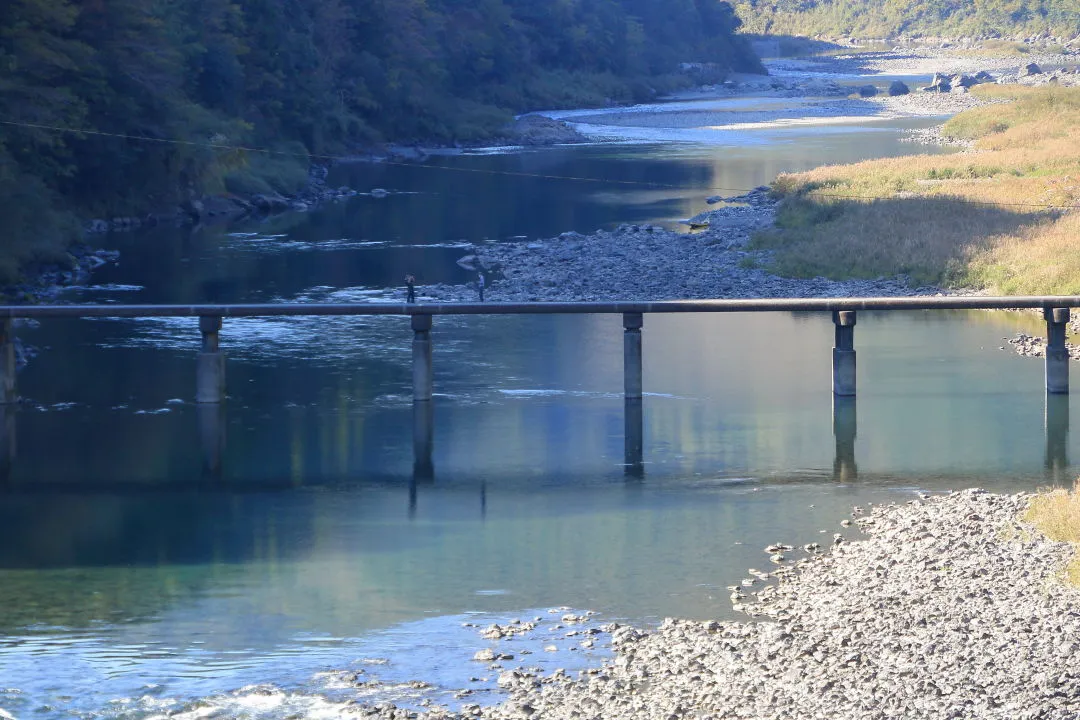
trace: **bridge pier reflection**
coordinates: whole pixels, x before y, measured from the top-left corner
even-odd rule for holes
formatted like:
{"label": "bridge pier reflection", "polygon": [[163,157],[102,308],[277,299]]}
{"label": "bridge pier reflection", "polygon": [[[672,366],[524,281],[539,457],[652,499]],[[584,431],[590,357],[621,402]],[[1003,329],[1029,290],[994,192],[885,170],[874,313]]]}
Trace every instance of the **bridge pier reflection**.
{"label": "bridge pier reflection", "polygon": [[841,482],[853,481],[857,479],[857,468],[855,458],[855,442],[857,431],[857,421],[856,398],[834,395],[832,408],[833,418],[833,432],[835,440],[834,473],[834,480]]}
{"label": "bridge pier reflection", "polygon": [[10,482],[12,469],[16,454],[16,406],[0,404],[0,486],[7,486]]}
{"label": "bridge pier reflection", "polygon": [[220,481],[222,477],[222,464],[226,442],[226,432],[225,405],[217,403],[199,403],[196,407],[199,439],[202,458],[202,470],[203,478]]}
{"label": "bridge pier reflection", "polygon": [[413,473],[414,480],[427,482],[434,480],[433,449],[434,425],[434,413],[433,402],[413,402],[413,454],[414,458]]}
{"label": "bridge pier reflection", "polygon": [[1045,463],[1048,479],[1057,484],[1065,484],[1067,480],[1066,476],[1068,465],[1067,451],[1070,413],[1068,395],[1048,393],[1046,397],[1044,420],[1046,439],[1046,452]]}
{"label": "bridge pier reflection", "polygon": [[624,461],[625,473],[626,477],[640,478],[644,477],[643,454],[643,406],[641,397],[634,398],[626,397],[624,408]]}
{"label": "bridge pier reflection", "polygon": [[417,485],[434,482],[433,446],[434,430],[434,403],[430,401],[415,401],[413,405],[413,472],[409,482],[408,505],[408,514],[410,518],[415,516],[417,508]]}

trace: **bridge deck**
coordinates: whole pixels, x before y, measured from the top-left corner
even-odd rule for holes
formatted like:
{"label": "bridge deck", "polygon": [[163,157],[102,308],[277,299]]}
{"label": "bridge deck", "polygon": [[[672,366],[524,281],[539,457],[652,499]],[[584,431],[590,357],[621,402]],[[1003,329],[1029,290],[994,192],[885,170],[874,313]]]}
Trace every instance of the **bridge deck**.
{"label": "bridge deck", "polygon": [[314,304],[279,303],[254,304],[136,305],[0,305],[0,318],[113,317],[187,317],[209,316],[232,317],[280,316],[405,315],[590,314],[808,311],[1014,309],[1028,308],[1043,309],[1080,307],[1080,296],[917,296],[913,297],[738,299],[602,302],[472,303],[414,303]]}

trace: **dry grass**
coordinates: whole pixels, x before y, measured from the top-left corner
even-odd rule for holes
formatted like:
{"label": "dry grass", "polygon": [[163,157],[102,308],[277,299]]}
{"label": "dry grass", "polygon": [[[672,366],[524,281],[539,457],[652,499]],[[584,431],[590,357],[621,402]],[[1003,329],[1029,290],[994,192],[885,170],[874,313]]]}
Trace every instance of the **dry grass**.
{"label": "dry grass", "polygon": [[776,250],[773,270],[793,276],[868,277],[908,274],[917,282],[983,288],[1007,294],[1030,293],[1069,294],[1080,292],[1080,261],[1069,256],[1080,255],[1080,221],[1076,213],[1046,207],[1080,205],[1080,88],[984,86],[977,89],[982,96],[1009,102],[962,113],[945,125],[946,135],[977,139],[976,151],[949,155],[925,155],[877,160],[779,176],[773,189],[783,197],[776,230],[756,237],[756,247]]}
{"label": "dry grass", "polygon": [[[1061,489],[1050,491],[1036,496],[1021,519],[1032,524],[1052,540],[1080,544],[1080,492],[1075,484],[1071,492]],[[1080,586],[1080,554],[1075,554],[1066,569],[1066,581],[1075,586]]]}

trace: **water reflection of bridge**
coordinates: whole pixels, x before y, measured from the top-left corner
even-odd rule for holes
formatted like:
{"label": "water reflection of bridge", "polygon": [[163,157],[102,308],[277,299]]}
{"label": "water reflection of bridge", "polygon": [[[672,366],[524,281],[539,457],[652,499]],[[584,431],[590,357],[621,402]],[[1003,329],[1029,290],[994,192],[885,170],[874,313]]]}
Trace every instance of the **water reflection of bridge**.
{"label": "water reflection of bridge", "polygon": [[433,319],[435,315],[621,314],[624,333],[624,461],[626,477],[639,478],[645,475],[642,352],[644,316],[649,313],[754,312],[831,312],[835,331],[832,353],[833,431],[835,442],[834,478],[845,482],[858,476],[855,455],[857,429],[855,325],[858,310],[1042,309],[1048,331],[1045,358],[1045,466],[1052,481],[1062,481],[1067,463],[1069,359],[1065,336],[1071,308],[1080,306],[1080,296],[1052,297],[937,297],[723,300],[634,302],[428,304],[358,305],[354,304],[172,305],[145,305],[0,306],[0,480],[8,476],[16,454],[15,414],[11,409],[18,398],[15,380],[15,351],[12,333],[13,319],[84,318],[197,317],[203,342],[196,360],[195,394],[204,476],[220,479],[226,439],[223,407],[226,397],[225,357],[218,342],[224,318],[251,317],[381,315],[410,316],[412,331],[413,443],[413,486],[435,479],[433,456],[435,413],[433,407]]}

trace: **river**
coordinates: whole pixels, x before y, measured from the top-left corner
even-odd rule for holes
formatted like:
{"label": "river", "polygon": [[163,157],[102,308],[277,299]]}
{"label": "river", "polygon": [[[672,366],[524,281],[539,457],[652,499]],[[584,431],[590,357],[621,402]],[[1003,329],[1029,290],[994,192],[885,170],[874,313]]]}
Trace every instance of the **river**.
{"label": "river", "polygon": [[[666,616],[734,619],[727,587],[768,561],[761,549],[771,542],[828,542],[855,505],[911,499],[916,491],[970,487],[1025,491],[1070,478],[1076,442],[1068,433],[1069,400],[1046,404],[1040,363],[1000,349],[1016,330],[1039,331],[1036,318],[1013,313],[860,313],[858,406],[833,413],[829,376],[832,321],[822,314],[648,316],[645,329],[644,471],[628,477],[623,454],[622,329],[617,316],[436,317],[433,473],[414,474],[409,326],[399,318],[296,318],[225,320],[230,399],[219,417],[191,403],[198,331],[192,320],[57,320],[18,330],[40,353],[18,378],[24,403],[0,418],[10,466],[0,480],[0,717],[82,718],[338,716],[352,699],[455,703],[454,689],[473,687],[472,701],[495,702],[495,670],[470,658],[488,643],[475,626],[540,617],[537,631],[497,645],[537,668],[585,668],[606,656],[603,641],[587,648],[560,626],[563,613],[597,612],[586,625],[620,620],[649,626]],[[507,242],[635,222],[670,226],[706,208],[704,198],[765,184],[780,171],[927,150],[899,140],[903,130],[936,121],[866,117],[813,125],[778,123],[715,134],[642,133],[616,144],[436,156],[421,164],[343,164],[331,182],[393,191],[239,226],[112,235],[103,244],[121,250],[121,263],[94,274],[95,286],[68,292],[67,301],[160,303],[393,300],[406,272],[426,283],[461,283],[470,278],[455,262],[469,243]],[[219,468],[207,468],[207,447],[221,453]]]}

